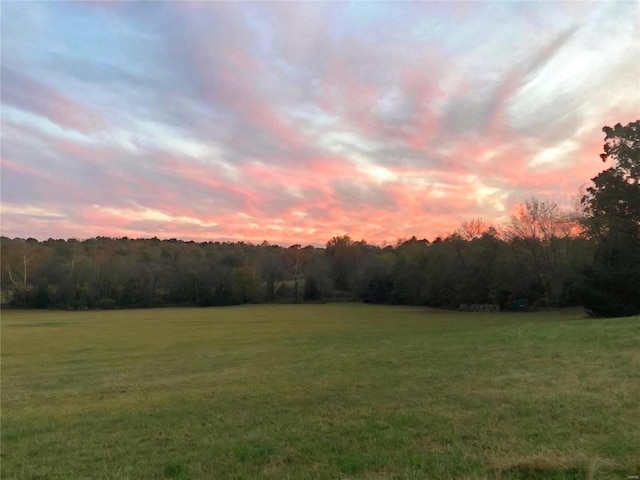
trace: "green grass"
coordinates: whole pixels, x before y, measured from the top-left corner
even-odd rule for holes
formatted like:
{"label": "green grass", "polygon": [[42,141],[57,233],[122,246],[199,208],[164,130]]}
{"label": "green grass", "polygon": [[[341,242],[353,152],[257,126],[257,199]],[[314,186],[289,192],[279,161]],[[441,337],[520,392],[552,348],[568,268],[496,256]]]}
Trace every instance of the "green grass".
{"label": "green grass", "polygon": [[578,312],[552,312],[529,314],[496,314],[445,312],[413,308],[340,304],[87,312],[2,312],[2,479],[347,479],[507,479],[622,478],[638,474],[640,462],[639,409],[640,319],[585,320]]}

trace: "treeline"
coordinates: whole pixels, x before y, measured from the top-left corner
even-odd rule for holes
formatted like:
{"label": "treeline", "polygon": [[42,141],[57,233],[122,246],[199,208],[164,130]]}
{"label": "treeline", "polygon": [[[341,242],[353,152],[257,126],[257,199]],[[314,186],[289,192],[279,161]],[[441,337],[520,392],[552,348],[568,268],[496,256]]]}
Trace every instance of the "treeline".
{"label": "treeline", "polygon": [[458,232],[431,241],[412,238],[384,248],[342,236],[331,239],[324,248],[261,244],[205,242],[199,243],[174,240],[93,238],[88,240],[27,240],[2,238],[2,298],[11,305],[38,308],[99,308],[183,305],[230,305],[242,303],[356,301],[458,308],[460,304],[496,304],[505,309],[513,293],[527,297],[531,305],[548,306],[576,305],[579,301],[570,288],[593,259],[593,245],[586,239],[575,234],[577,224],[554,204],[531,199],[501,232],[479,220],[464,222]]}
{"label": "treeline", "polygon": [[324,248],[231,243],[97,237],[87,240],[1,239],[1,284],[2,304],[18,307],[71,309],[230,305],[246,303],[355,301],[457,308],[463,305],[497,305],[502,309],[515,307],[514,299],[534,307],[582,305],[599,315],[627,315],[640,313],[640,121],[625,126],[605,127],[605,159],[616,163],[596,177],[574,212],[563,211],[552,201],[529,199],[505,225],[491,226],[478,219],[463,222],[458,230],[443,238],[399,240],[395,246],[379,247],[346,236],[333,237]]}

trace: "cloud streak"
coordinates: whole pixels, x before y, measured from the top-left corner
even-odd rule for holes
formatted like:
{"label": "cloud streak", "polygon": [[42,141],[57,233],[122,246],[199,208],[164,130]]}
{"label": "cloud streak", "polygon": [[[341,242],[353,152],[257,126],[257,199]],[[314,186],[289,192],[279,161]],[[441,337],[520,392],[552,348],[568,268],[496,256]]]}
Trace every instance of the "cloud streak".
{"label": "cloud streak", "polygon": [[530,195],[548,197],[564,205],[603,167],[598,160],[603,126],[636,120],[640,106],[639,13],[635,2],[534,4],[510,2],[235,3],[205,2],[128,3],[80,2],[60,4],[12,2],[2,9],[2,235],[40,238],[101,235],[322,244],[335,235],[347,233],[380,244],[413,235],[432,238],[455,229],[461,220],[479,216],[496,223]]}

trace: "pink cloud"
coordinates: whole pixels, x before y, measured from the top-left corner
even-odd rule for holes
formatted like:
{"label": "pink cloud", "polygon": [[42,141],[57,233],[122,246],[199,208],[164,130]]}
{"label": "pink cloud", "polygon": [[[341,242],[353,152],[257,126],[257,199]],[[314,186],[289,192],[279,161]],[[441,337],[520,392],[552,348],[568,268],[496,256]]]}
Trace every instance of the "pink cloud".
{"label": "pink cloud", "polygon": [[[238,46],[229,47],[219,54],[215,60],[211,59],[210,45],[204,38],[191,43],[188,56],[189,64],[193,68],[204,97],[209,104],[217,109],[222,108],[243,124],[264,133],[265,137],[274,141],[284,148],[298,150],[303,144],[303,138],[296,128],[288,121],[276,105],[269,101],[269,92],[260,90],[260,78],[267,79],[271,75],[262,61],[248,55]],[[252,141],[242,136],[235,136],[230,139],[230,146],[246,147],[243,142]],[[212,38],[212,43],[217,40]]]}
{"label": "pink cloud", "polygon": [[55,124],[67,129],[72,129],[84,133],[92,133],[104,129],[107,123],[99,112],[90,106],[82,103],[65,95],[54,88],[25,74],[15,71],[7,67],[2,68],[2,102],[42,116]]}
{"label": "pink cloud", "polygon": [[0,168],[8,169],[21,174],[26,175],[49,179],[49,176],[43,172],[31,167],[27,165],[22,165],[18,163],[12,161],[5,158],[0,158]]}
{"label": "pink cloud", "polygon": [[12,178],[6,171],[14,172],[24,179],[31,181],[35,185],[41,184],[43,189],[56,190],[62,190],[73,191],[73,183],[61,175],[32,167],[28,165],[5,158],[0,158],[0,170],[6,170],[3,174],[3,181],[7,181],[7,177]]}
{"label": "pink cloud", "polygon": [[[400,237],[432,237],[452,231],[462,219],[480,215],[488,220],[506,215],[513,206],[534,194],[565,204],[605,166],[597,158],[602,148],[601,125],[634,120],[637,93],[629,89],[629,102],[608,108],[597,88],[625,90],[617,83],[627,63],[619,63],[593,85],[570,78],[554,61],[566,47],[584,49],[594,38],[599,38],[601,25],[584,17],[593,10],[599,20],[601,8],[579,7],[581,30],[564,30],[555,10],[536,9],[536,37],[530,37],[532,8],[472,4],[401,5],[394,18],[372,7],[372,20],[364,14],[359,29],[352,24],[359,18],[330,4],[167,3],[150,17],[144,7],[122,7],[107,3],[113,17],[137,35],[122,65],[94,65],[96,73],[111,67],[121,73],[149,67],[148,76],[114,74],[123,90],[106,88],[63,62],[33,63],[19,72],[3,69],[3,102],[87,135],[100,133],[82,143],[69,134],[57,136],[47,124],[38,131],[11,124],[3,118],[3,190],[17,203],[33,199],[33,212],[44,211],[44,206],[59,214],[56,220],[10,216],[2,221],[11,232],[50,236],[53,231],[71,236],[126,235],[322,244],[334,235],[348,233],[375,243]],[[136,143],[124,145],[121,132],[110,138],[105,119],[120,118]],[[158,142],[143,137],[139,142],[133,124],[158,125],[156,132],[170,132]],[[82,100],[86,90],[114,103],[101,112]],[[47,84],[56,78],[74,77],[62,92]],[[550,80],[536,86],[540,73],[552,71]],[[560,14],[570,18],[574,7],[563,4]],[[68,47],[50,37],[58,55]],[[47,45],[36,44],[33,49],[46,57]],[[555,86],[556,73],[566,75],[563,86]],[[520,122],[514,105],[524,99]],[[602,73],[584,64],[586,76]],[[53,68],[52,77],[33,74]],[[589,127],[595,115],[603,124]],[[75,96],[72,88],[88,82]],[[100,32],[107,38],[114,33],[107,28]],[[120,112],[121,105],[131,105],[131,111]],[[513,25],[501,21],[513,14]],[[604,52],[612,42],[599,43]],[[586,29],[599,34],[582,36]]]}

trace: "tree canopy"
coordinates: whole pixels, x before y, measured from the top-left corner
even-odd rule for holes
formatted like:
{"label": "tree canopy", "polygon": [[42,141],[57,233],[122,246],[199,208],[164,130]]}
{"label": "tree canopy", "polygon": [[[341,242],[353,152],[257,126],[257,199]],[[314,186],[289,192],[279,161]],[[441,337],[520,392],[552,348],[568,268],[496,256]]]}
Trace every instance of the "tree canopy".
{"label": "tree canopy", "polygon": [[584,305],[599,315],[614,316],[640,314],[640,121],[636,121],[623,126],[619,123],[613,127],[604,127],[605,136],[604,153],[600,155],[604,162],[612,162],[611,166],[592,179],[593,184],[581,200],[585,213],[584,222],[586,231],[596,243],[596,256],[593,266],[586,270],[583,282],[579,287]]}

